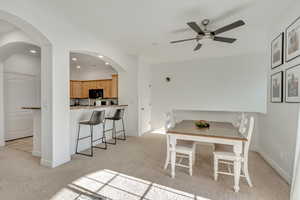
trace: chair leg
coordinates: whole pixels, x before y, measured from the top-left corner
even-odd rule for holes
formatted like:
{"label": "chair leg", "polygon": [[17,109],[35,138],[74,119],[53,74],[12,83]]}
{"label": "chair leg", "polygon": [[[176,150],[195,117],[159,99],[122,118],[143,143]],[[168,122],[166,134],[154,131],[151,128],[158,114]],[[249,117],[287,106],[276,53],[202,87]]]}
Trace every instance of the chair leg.
{"label": "chair leg", "polygon": [[116,132],[115,120],[113,120],[113,127],[114,141],[115,145],[117,143],[117,139]]}
{"label": "chair leg", "polygon": [[[118,131],[119,132],[123,132],[123,137],[117,137],[117,140],[126,140],[126,136],[124,122],[123,117],[121,120],[122,126],[122,130]],[[117,134],[117,131],[116,132]]]}
{"label": "chair leg", "polygon": [[191,177],[192,175],[193,161],[193,155],[191,152],[189,155],[189,173]]}
{"label": "chair leg", "polygon": [[108,144],[116,145],[117,139],[116,140],[116,135],[115,130],[116,132],[115,126],[115,122],[113,119],[113,125],[112,129],[110,129],[104,132],[111,131],[112,133],[112,139],[115,141],[113,142],[105,142]]}
{"label": "chair leg", "polygon": [[102,135],[103,139],[102,137],[102,143],[104,140],[105,148],[106,150],[107,148],[107,144],[105,130],[105,123],[103,123],[103,137]]}
{"label": "chair leg", "polygon": [[77,155],[78,151],[78,146],[80,133],[80,124],[79,124],[77,137],[76,148],[75,154],[76,153]]}
{"label": "chair leg", "polygon": [[124,140],[126,140],[126,135],[125,130],[124,121],[122,117],[122,122],[123,132]]}
{"label": "chair leg", "polygon": [[217,181],[218,177],[218,158],[217,160],[216,156],[214,156],[214,180]]}
{"label": "chair leg", "polygon": [[93,157],[93,126],[90,126],[91,136],[91,157]]}
{"label": "chair leg", "polygon": [[[102,140],[102,144],[104,144],[104,147],[96,146],[92,146],[95,148],[102,149],[106,150],[107,148],[107,144],[105,132],[105,127],[104,122],[102,126],[103,128],[103,133],[102,138],[99,138],[99,141],[101,139]],[[98,141],[97,139],[96,141]]]}
{"label": "chair leg", "polygon": [[248,167],[248,162],[246,159],[243,163],[243,169],[245,177],[248,183],[249,187],[253,187],[249,174]]}
{"label": "chair leg", "polygon": [[193,149],[193,153],[192,158],[193,156],[193,166],[195,164],[196,160],[196,144],[194,144]]}

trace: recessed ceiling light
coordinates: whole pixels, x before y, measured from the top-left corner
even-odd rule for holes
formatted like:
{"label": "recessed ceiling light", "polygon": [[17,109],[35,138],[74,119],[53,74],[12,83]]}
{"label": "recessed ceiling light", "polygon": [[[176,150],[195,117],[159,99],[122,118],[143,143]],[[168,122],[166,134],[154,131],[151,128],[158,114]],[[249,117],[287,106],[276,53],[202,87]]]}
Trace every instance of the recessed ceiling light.
{"label": "recessed ceiling light", "polygon": [[79,65],[77,65],[76,68],[79,69],[82,67]]}
{"label": "recessed ceiling light", "polygon": [[109,65],[108,61],[107,63],[106,61],[105,65]]}
{"label": "recessed ceiling light", "polygon": [[105,56],[99,55],[98,56],[99,58],[103,58]]}
{"label": "recessed ceiling light", "polygon": [[32,49],[31,51],[30,49],[30,53],[35,54],[37,53],[37,51]]}
{"label": "recessed ceiling light", "polygon": [[77,61],[77,59],[78,58],[74,57],[73,56],[72,61]]}

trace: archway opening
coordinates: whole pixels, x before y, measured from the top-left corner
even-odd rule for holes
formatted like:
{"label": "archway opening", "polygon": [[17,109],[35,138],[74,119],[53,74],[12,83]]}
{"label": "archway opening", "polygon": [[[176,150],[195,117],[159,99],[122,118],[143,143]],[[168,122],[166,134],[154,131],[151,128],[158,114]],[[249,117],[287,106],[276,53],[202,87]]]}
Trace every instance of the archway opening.
{"label": "archway opening", "polygon": [[[52,84],[51,69],[52,71],[52,46],[48,39],[38,30],[30,24],[16,16],[0,10],[0,21],[1,25],[0,36],[0,47],[2,47],[6,50],[2,51],[0,57],[7,58],[7,56],[12,57],[8,53],[9,51],[15,55],[11,61],[15,67],[15,71],[8,71],[12,68],[7,69],[6,74],[10,74],[10,78],[20,79],[20,77],[31,80],[26,83],[31,83],[39,89],[35,89],[34,100],[26,102],[25,101],[17,103],[19,110],[21,104],[24,103],[24,107],[35,107],[39,112],[40,139],[39,142],[40,147],[38,152],[35,152],[36,155],[41,157],[40,164],[52,167],[52,141],[51,122],[52,116],[51,109],[52,101],[51,96],[52,92],[49,86]],[[1,85],[0,96],[0,145],[5,146],[5,133],[9,128],[10,124],[4,126],[9,116],[5,116],[4,109],[9,99],[3,100],[6,98],[11,98],[12,96],[5,95],[5,91],[2,83]],[[17,62],[22,56],[17,56],[16,55],[21,54],[28,61],[30,56],[32,63],[27,66],[22,66],[22,64]],[[4,66],[1,64],[1,82],[4,83]],[[34,59],[39,65],[39,71],[38,67],[34,67]],[[10,92],[17,86],[15,85],[11,85]],[[33,84],[34,81],[33,77],[40,77],[36,79],[36,84]],[[25,93],[28,98],[30,95],[26,93],[26,89],[21,91]],[[28,130],[33,134],[34,130]],[[20,121],[24,123],[25,119]],[[43,98],[36,98],[39,96]],[[14,107],[16,108],[16,103]]]}
{"label": "archway opening", "polygon": [[[83,126],[78,130],[78,123],[83,120],[89,120],[94,110],[99,110],[104,111],[106,117],[112,116],[116,110],[121,107],[125,109],[125,115],[122,121],[121,120],[115,123],[116,129],[120,130],[124,129],[124,124],[126,128],[127,117],[126,119],[127,111],[127,105],[120,105],[119,97],[119,87],[120,83],[119,79],[124,71],[123,68],[118,65],[111,59],[101,54],[93,52],[83,51],[70,51],[70,80],[69,84],[70,110],[70,153],[72,156],[76,152],[87,151],[91,150],[90,144],[89,140],[81,140],[80,138],[88,137],[92,134],[88,128]],[[94,132],[97,136],[94,135],[95,138],[101,138],[106,137],[108,140],[113,138],[110,133],[104,133],[101,125],[93,127]],[[113,125],[112,121],[106,120],[104,125],[107,130],[113,130]],[[104,142],[100,140],[92,144],[94,145],[100,145]]]}

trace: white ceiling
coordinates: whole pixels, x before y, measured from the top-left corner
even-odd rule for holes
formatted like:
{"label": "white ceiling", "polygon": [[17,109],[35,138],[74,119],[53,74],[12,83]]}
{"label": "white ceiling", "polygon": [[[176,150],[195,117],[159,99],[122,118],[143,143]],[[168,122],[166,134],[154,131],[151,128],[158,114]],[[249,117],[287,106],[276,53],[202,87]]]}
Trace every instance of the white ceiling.
{"label": "white ceiling", "polygon": [[0,35],[8,33],[17,29],[15,26],[5,21],[1,20],[0,21]]}
{"label": "white ceiling", "polygon": [[[86,1],[62,0],[52,0],[51,3],[56,12],[60,12],[67,17],[70,22],[80,28],[89,30],[97,36],[114,43],[120,48],[130,54],[145,56],[151,59],[164,61],[178,59],[187,59],[202,56],[219,56],[251,52],[260,50],[265,40],[265,35],[268,28],[274,19],[279,16],[289,5],[294,0],[188,0],[129,0],[125,1],[115,0],[92,0]],[[212,20],[212,24],[209,28],[213,30],[217,28],[228,24],[236,20],[241,19],[246,22],[246,26],[239,28],[223,35],[239,38],[237,42],[231,45],[218,42],[211,42],[207,44],[198,52],[192,52],[196,42],[188,42],[176,45],[168,43],[173,40],[188,38],[195,36],[194,32],[187,29],[186,22],[191,21],[201,22],[204,18],[208,18]]]}
{"label": "white ceiling", "polygon": [[[70,55],[70,66],[71,68],[75,68],[79,65],[81,68],[82,69],[88,69],[92,70],[97,68],[101,68],[102,71],[106,71],[110,72],[112,71],[118,73],[109,65],[105,65],[105,61],[104,61],[98,57],[80,53],[75,53],[71,52]],[[72,58],[77,58],[77,61],[73,61]]]}

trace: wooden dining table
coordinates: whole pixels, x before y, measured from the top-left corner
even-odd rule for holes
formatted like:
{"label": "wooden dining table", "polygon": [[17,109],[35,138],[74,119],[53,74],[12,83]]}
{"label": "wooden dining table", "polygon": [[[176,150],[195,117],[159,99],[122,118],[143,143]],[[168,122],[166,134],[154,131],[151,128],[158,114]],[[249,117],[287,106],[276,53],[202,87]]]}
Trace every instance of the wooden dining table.
{"label": "wooden dining table", "polygon": [[175,151],[177,140],[184,140],[200,142],[204,142],[218,144],[224,144],[233,146],[233,151],[237,158],[234,162],[234,191],[237,192],[240,190],[239,185],[241,170],[241,155],[243,147],[243,142],[247,141],[247,138],[242,135],[238,130],[238,128],[234,127],[231,123],[227,122],[209,122],[210,126],[209,128],[199,128],[195,125],[195,121],[191,120],[184,120],[174,125],[176,126],[167,130],[167,135],[169,138],[171,149],[171,174],[172,178],[175,178],[175,171],[176,153]]}

